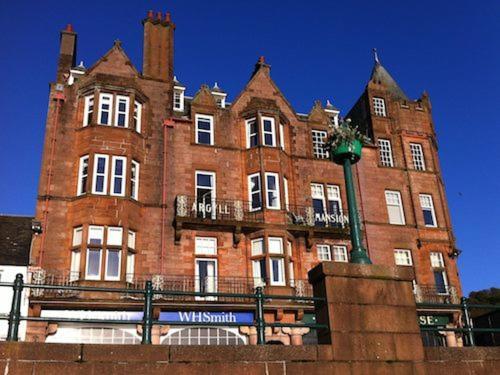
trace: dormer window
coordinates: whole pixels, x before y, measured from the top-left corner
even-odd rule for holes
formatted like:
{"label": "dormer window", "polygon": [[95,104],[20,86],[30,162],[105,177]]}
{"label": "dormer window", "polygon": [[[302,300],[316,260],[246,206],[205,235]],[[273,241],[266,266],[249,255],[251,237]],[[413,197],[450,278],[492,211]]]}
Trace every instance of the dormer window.
{"label": "dormer window", "polygon": [[385,100],[382,98],[378,97],[374,97],[373,100],[373,106],[374,114],[377,116],[386,117],[386,111]]}
{"label": "dormer window", "polygon": [[226,99],[227,95],[218,85],[216,81],[213,87],[212,86],[211,92],[215,99],[216,103],[219,108],[225,108],[226,104]]}
{"label": "dormer window", "polygon": [[174,77],[174,81],[173,100],[173,110],[176,111],[183,112],[184,110],[184,98],[185,88],[177,79],[177,77]]}

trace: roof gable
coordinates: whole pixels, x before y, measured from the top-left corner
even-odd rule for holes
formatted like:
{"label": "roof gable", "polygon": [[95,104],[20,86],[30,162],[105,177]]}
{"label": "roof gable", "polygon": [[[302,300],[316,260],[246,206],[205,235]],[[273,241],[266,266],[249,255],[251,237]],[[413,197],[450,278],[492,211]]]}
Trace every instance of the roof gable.
{"label": "roof gable", "polygon": [[87,71],[87,74],[96,74],[100,73],[131,77],[135,77],[141,75],[134,66],[129,58],[121,46],[121,41],[115,41],[114,46]]}

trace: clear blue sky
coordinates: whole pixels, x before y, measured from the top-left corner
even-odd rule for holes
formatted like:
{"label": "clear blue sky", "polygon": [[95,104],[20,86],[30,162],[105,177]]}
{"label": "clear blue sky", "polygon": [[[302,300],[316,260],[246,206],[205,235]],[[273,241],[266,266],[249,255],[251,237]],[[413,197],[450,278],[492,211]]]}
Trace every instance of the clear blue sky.
{"label": "clear blue sky", "polygon": [[38,180],[47,105],[48,82],[55,76],[60,29],[71,22],[78,33],[78,59],[90,66],[111,47],[117,37],[136,66],[141,69],[142,43],[142,27],[140,23],[148,9],[170,11],[176,25],[175,73],[188,87],[188,93],[193,94],[201,84],[217,82],[234,98],[246,83],[258,56],[263,54],[272,66],[272,77],[298,112],[308,112],[315,99],[331,99],[345,114],[363,90],[372,67],[371,48],[377,47],[383,64],[410,97],[417,98],[424,89],[430,93],[439,143],[441,161],[458,247],[463,250],[460,260],[461,277],[466,292],[493,286],[500,287],[500,228],[499,179],[500,150],[498,138],[500,97],[500,1],[420,1],[411,3],[400,1],[290,1],[266,0],[240,1],[144,1],[104,1],[66,2],[50,0],[33,1],[3,1],[0,7],[1,136],[0,141],[0,213],[33,215]]}

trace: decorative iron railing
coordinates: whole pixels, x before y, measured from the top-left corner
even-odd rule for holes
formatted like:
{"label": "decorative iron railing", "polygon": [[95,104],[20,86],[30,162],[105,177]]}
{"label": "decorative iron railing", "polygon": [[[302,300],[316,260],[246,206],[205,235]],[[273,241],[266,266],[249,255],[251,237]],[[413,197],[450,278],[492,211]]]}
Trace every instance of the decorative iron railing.
{"label": "decorative iron railing", "polygon": [[342,211],[338,213],[320,212],[316,212],[312,206],[290,205],[286,211],[287,223],[293,225],[298,225],[325,228],[335,228],[340,229],[348,227],[349,218],[346,211]]}
{"label": "decorative iron railing", "polygon": [[437,287],[433,285],[416,285],[414,288],[415,299],[417,303],[427,303],[450,304],[460,304],[460,298],[455,287],[451,286],[445,286]]}

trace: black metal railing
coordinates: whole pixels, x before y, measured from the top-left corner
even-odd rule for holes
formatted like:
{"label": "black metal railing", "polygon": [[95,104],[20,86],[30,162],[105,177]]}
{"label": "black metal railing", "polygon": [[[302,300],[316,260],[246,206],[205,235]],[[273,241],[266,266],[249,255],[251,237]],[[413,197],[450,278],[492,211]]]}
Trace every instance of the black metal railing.
{"label": "black metal railing", "polygon": [[253,209],[251,202],[241,200],[223,199],[213,199],[205,197],[203,199],[192,196],[180,195],[176,197],[175,209],[176,207],[176,217],[203,220],[214,221],[259,222],[264,222],[264,216],[262,210]]}
{"label": "black metal railing", "polygon": [[415,299],[417,303],[424,303],[447,304],[460,304],[460,297],[458,296],[457,289],[453,286],[443,285],[445,286],[438,287],[434,285],[425,285],[417,284],[414,288]]}
{"label": "black metal railing", "polygon": [[[196,298],[232,298],[250,300],[255,302],[255,318],[252,324],[257,329],[257,341],[259,345],[265,344],[265,327],[287,327],[321,329],[328,329],[327,325],[312,323],[267,323],[264,318],[264,306],[270,301],[274,300],[297,301],[307,301],[320,304],[326,303],[326,298],[285,295],[277,295],[265,294],[262,287],[256,287],[254,293],[191,292],[187,291],[165,290],[154,290],[152,280],[145,281],[144,288],[140,289],[114,288],[108,288],[72,285],[44,285],[28,283],[24,283],[22,274],[17,274],[14,283],[0,282],[0,287],[13,287],[13,294],[11,308],[9,316],[0,316],[0,319],[8,320],[8,328],[7,341],[18,341],[19,324],[22,320],[29,321],[56,322],[81,323],[112,324],[142,324],[142,344],[152,344],[152,326],[157,325],[179,325],[202,326],[239,326],[248,324],[221,322],[184,322],[153,319],[154,296],[172,297],[179,296],[190,296]],[[65,318],[21,316],[21,305],[22,293],[24,288],[30,288],[48,290],[59,290],[110,293],[122,293],[134,294],[143,300],[143,320],[103,319],[81,319]]]}
{"label": "black metal railing", "polygon": [[[475,335],[487,333],[492,334],[496,334],[500,333],[500,327],[492,328],[475,328],[471,316],[471,312],[480,310],[495,311],[500,311],[500,305],[478,304],[469,304],[467,298],[461,297],[459,304],[443,303],[417,303],[417,309],[422,310],[427,310],[426,314],[435,314],[429,316],[432,318],[427,320],[427,324],[420,323],[420,329],[422,334],[429,333],[439,334],[447,332],[452,332],[463,336],[464,346],[475,346]],[[439,324],[433,324],[433,318],[437,321],[439,320],[435,317],[439,314],[449,314],[451,309],[460,310],[461,313],[458,321],[454,322]]]}

